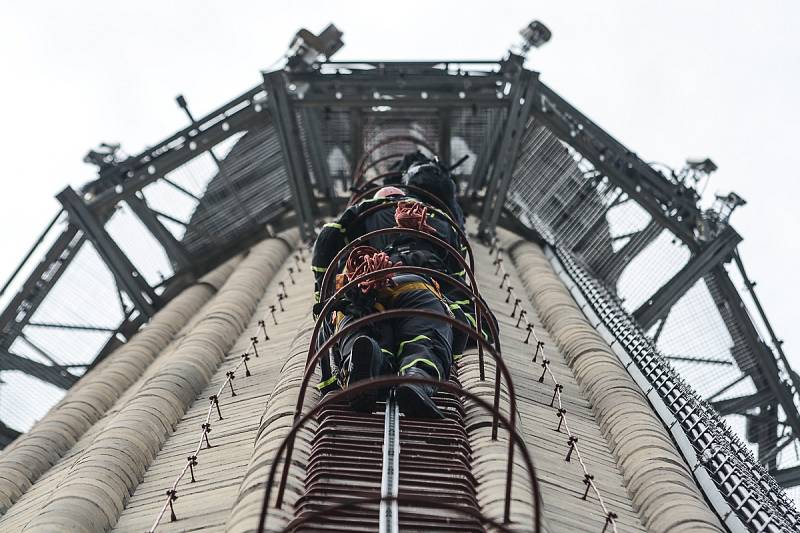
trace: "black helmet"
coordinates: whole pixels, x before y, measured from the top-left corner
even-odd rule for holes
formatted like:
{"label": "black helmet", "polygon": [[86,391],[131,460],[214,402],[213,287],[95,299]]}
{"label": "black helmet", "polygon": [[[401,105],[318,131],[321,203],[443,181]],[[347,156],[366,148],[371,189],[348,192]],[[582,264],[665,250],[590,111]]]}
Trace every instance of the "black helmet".
{"label": "black helmet", "polygon": [[446,168],[438,162],[426,158],[426,160],[411,164],[404,174],[402,180],[403,184],[417,187],[436,197],[445,204],[455,217],[458,224],[463,227],[463,213],[456,199],[456,185]]}

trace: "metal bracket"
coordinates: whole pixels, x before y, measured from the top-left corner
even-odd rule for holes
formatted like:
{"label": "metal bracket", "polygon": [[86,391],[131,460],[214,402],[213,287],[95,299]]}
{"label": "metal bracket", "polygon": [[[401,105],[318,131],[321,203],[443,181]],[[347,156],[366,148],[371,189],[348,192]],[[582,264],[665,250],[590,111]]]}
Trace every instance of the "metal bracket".
{"label": "metal bracket", "polygon": [[185,248],[161,222],[156,215],[149,207],[145,199],[135,194],[127,197],[125,201],[134,213],[161,245],[164,249],[175,271],[179,271],[187,269],[191,267],[191,261],[188,253]]}

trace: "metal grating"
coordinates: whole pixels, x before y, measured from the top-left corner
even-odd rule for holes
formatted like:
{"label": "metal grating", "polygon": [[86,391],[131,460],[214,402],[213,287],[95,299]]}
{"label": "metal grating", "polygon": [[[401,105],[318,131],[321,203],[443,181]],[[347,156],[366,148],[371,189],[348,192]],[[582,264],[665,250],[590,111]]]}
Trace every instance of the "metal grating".
{"label": "metal grating", "polygon": [[671,366],[669,362],[623,308],[615,296],[576,262],[569,253],[559,248],[556,253],[567,272],[605,325],[624,348],[638,368],[658,393],[684,431],[694,448],[698,465],[705,469],[732,510],[751,531],[768,531],[773,532],[796,531],[800,523],[800,514],[774,479],[756,459],[751,451],[715,412]]}

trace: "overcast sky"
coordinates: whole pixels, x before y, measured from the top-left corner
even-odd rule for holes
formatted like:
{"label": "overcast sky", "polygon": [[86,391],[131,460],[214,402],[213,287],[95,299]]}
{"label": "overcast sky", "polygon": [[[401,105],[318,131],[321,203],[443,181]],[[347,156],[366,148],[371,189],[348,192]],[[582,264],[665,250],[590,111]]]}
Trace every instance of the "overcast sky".
{"label": "overcast sky", "polygon": [[0,100],[3,120],[0,141],[3,158],[0,221],[3,249],[0,255],[0,277],[4,280],[58,207],[52,196],[67,184],[79,185],[93,177],[93,168],[80,161],[87,150],[102,141],[119,142],[132,154],[185,126],[185,118],[174,102],[174,95],[184,93],[196,115],[203,114],[260,81],[260,72],[281,56],[295,31],[302,25],[316,32],[332,21],[344,32],[345,47],[336,59],[499,58],[516,39],[518,30],[534,17],[544,21],[554,33],[551,42],[531,55],[530,67],[541,72],[541,79],[643,158],[680,167],[687,156],[709,156],[720,166],[706,193],[736,191],[749,202],[734,215],[733,224],[746,239],[740,248],[771,318],[796,368],[800,370],[800,332],[795,323],[795,302],[800,299],[796,273],[800,253],[797,169],[794,159],[800,115],[800,43],[797,36],[800,4],[788,1],[734,2],[563,2],[415,2],[397,2],[177,2],[8,2],[0,19]]}

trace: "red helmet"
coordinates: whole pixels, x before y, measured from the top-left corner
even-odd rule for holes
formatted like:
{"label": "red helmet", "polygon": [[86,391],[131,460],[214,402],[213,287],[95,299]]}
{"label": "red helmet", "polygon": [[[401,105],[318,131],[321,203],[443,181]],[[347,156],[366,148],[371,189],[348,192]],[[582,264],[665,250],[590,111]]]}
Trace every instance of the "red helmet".
{"label": "red helmet", "polygon": [[392,186],[383,187],[376,192],[373,197],[374,199],[390,197],[391,196],[401,196],[405,195],[404,191],[396,187]]}

